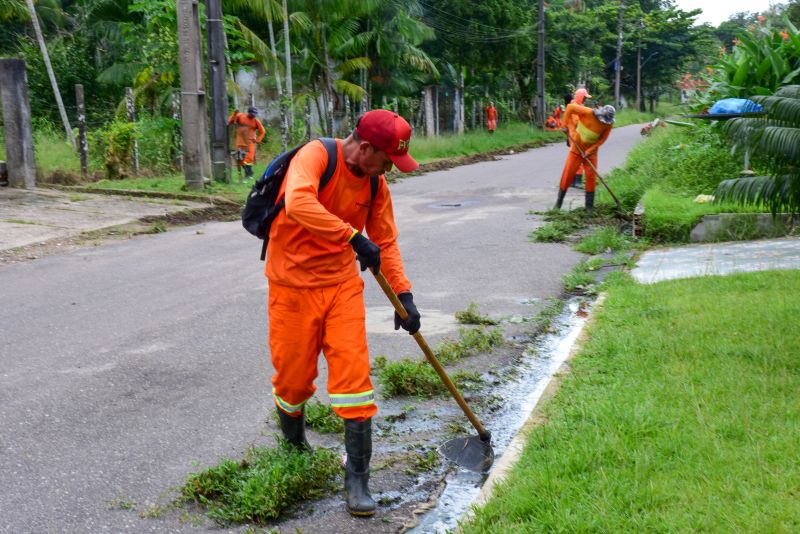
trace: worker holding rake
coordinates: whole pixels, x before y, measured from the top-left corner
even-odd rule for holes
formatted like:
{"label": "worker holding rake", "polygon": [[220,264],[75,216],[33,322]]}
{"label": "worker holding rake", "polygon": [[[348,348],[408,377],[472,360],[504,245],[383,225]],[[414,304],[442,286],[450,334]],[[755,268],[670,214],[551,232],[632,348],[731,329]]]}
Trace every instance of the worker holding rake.
{"label": "worker holding rake", "polygon": [[386,278],[402,304],[404,317],[395,312],[395,330],[401,327],[413,335],[420,329],[420,315],[415,305],[399,251],[390,192],[384,176],[394,165],[402,172],[411,172],[419,166],[408,153],[411,127],[401,116],[386,110],[372,110],[362,116],[350,136],[337,142],[335,170],[324,190],[319,185],[328,163],[328,152],[321,141],[312,141],[301,148],[292,159],[280,191],[286,204],[270,227],[266,271],[269,282],[269,344],[275,372],[272,379],[273,393],[283,435],[290,444],[300,449],[311,449],[305,437],[304,405],[314,393],[319,353],[323,353],[328,365],[328,392],[334,412],[344,419],[346,460],[345,490],[347,510],[354,516],[374,515],[377,506],[368,489],[369,466],[372,453],[372,418],[377,411],[370,370],[365,321],[364,283],[356,267],[356,258],[362,271],[368,269]]}
{"label": "worker holding rake", "polygon": [[570,141],[570,149],[562,172],[557,200],[554,209],[561,209],[567,191],[574,179],[575,174],[584,162],[589,163],[585,166],[585,205],[586,211],[593,211],[597,177],[597,153],[599,148],[607,139],[612,129],[615,118],[615,107],[608,105],[593,109],[576,103],[568,105],[563,117],[563,122],[567,127],[563,129]]}

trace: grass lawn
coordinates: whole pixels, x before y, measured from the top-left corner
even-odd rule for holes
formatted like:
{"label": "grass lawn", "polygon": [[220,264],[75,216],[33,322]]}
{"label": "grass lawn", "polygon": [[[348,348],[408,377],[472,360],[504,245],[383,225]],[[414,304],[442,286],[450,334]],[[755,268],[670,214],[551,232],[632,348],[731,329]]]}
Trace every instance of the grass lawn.
{"label": "grass lawn", "polygon": [[637,285],[626,276],[614,280],[586,345],[574,360],[555,398],[546,407],[547,422],[532,431],[522,458],[509,477],[463,531],[504,533],[549,531],[610,532],[800,532],[800,346],[796,320],[800,313],[800,271],[776,271],[665,282],[649,286]]}

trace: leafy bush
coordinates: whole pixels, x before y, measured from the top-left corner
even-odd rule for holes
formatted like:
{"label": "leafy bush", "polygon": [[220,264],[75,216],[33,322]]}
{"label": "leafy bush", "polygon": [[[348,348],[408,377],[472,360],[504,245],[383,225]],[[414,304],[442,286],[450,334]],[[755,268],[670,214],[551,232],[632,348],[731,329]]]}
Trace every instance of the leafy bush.
{"label": "leafy bush", "polygon": [[88,133],[90,156],[95,164],[104,165],[109,179],[126,178],[133,173],[134,140],[138,140],[139,166],[141,172],[148,174],[166,173],[173,170],[173,158],[175,151],[180,149],[175,145],[180,122],[170,118],[145,116],[133,123],[117,119],[100,129]]}

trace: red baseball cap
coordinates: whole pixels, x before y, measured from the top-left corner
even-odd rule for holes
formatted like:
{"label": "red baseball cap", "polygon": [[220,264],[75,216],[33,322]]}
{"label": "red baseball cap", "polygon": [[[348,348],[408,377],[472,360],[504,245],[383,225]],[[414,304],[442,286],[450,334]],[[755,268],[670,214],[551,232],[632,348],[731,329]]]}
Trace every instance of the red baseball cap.
{"label": "red baseball cap", "polygon": [[368,142],[376,148],[386,153],[397,168],[402,172],[410,172],[417,169],[419,165],[408,153],[412,129],[408,122],[396,113],[388,110],[373,110],[365,113],[359,120],[356,127],[356,132],[361,139]]}

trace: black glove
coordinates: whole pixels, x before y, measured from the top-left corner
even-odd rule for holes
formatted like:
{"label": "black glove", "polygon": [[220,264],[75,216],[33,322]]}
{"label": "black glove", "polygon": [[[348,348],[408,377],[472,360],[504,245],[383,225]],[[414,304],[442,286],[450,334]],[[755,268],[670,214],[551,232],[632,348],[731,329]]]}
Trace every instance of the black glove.
{"label": "black glove", "polygon": [[361,267],[361,271],[365,271],[368,268],[373,268],[377,272],[380,268],[380,248],[375,244],[364,236],[358,231],[349,242],[356,253]]}
{"label": "black glove", "polygon": [[395,325],[395,330],[397,330],[401,327],[413,335],[420,329],[420,320],[421,316],[416,307],[413,301],[413,295],[409,292],[405,292],[398,295],[398,298],[406,311],[408,316],[405,321],[401,319],[400,315],[395,311],[394,321]]}

